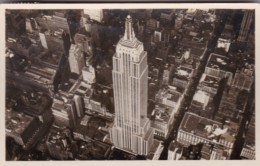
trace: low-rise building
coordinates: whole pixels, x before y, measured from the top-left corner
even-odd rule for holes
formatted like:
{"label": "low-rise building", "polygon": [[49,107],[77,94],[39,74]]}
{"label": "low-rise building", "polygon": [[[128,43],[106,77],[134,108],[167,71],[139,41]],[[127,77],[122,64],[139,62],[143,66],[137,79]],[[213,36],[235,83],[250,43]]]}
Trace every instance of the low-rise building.
{"label": "low-rise building", "polygon": [[211,76],[221,78],[227,78],[227,84],[230,85],[231,85],[233,74],[233,70],[235,69],[231,66],[232,64],[231,60],[227,57],[213,53],[212,52],[208,61],[205,69],[205,73]]}
{"label": "low-rise building", "polygon": [[217,93],[220,81],[220,79],[216,77],[211,76],[204,73],[203,74],[199,82],[199,84],[197,88],[199,90],[205,91],[206,92],[212,95],[212,98]]}
{"label": "low-rise building", "polygon": [[247,101],[248,96],[248,92],[246,91],[240,91],[236,88],[232,87],[227,87],[226,89],[225,87],[220,103],[219,108],[215,117],[216,120],[220,121],[224,119],[231,120],[235,122],[240,123],[243,117],[243,113],[245,109]]}
{"label": "low-rise building", "polygon": [[107,127],[107,123],[101,119],[99,118],[93,117],[89,115],[85,115],[77,126],[73,132],[74,138],[77,139],[81,140],[86,141],[96,140],[104,143],[108,136],[108,132],[107,130],[103,130]]}
{"label": "low-rise building", "polygon": [[53,127],[52,127],[48,135],[46,143],[48,151],[51,156],[52,157],[59,160],[66,160],[75,158],[76,155],[78,151],[78,147],[75,141],[73,141],[71,136],[69,135],[71,134],[69,130],[65,128]]}
{"label": "low-rise building", "polygon": [[255,160],[256,156],[256,152],[255,149],[256,151],[255,140],[255,111],[254,111],[250,121],[248,125],[248,129],[247,129],[245,138],[245,142],[242,149],[240,156],[243,158],[251,160]]}
{"label": "low-rise building", "polygon": [[231,39],[219,38],[217,42],[217,46],[218,48],[222,48],[226,51],[224,52],[228,52],[231,44]]}
{"label": "low-rise building", "polygon": [[154,128],[154,136],[160,139],[164,139],[167,137],[168,133],[170,130],[172,126],[172,124],[174,120],[174,116],[175,112],[174,113],[173,108],[165,105],[157,104],[151,114],[151,127]]}
{"label": "low-rise building", "polygon": [[34,93],[34,92],[29,93],[25,92],[22,96],[22,100],[25,107],[24,112],[29,115],[33,117],[38,118],[41,123],[51,123],[53,120],[53,116],[50,108],[51,106],[51,99],[46,95],[38,93]]}
{"label": "low-rise building", "polygon": [[204,91],[198,90],[193,97],[191,104],[190,108],[189,106],[189,111],[206,118],[212,118],[214,110],[213,103],[213,97],[208,93]]}
{"label": "low-rise building", "polygon": [[61,126],[66,126],[72,128],[74,128],[79,120],[81,119],[83,110],[82,102],[76,98],[75,99],[74,95],[69,93],[60,91],[60,92],[55,95],[52,106],[52,112],[54,116],[55,122],[56,125]]}
{"label": "low-rise building", "polygon": [[12,109],[7,109],[6,111],[5,122],[5,126],[6,126],[5,130],[6,136],[13,138],[17,144],[21,145],[24,148],[28,148],[26,145],[31,141],[36,141],[35,137],[34,139],[34,134],[37,133],[38,127],[38,122],[35,118],[20,112],[13,111]]}
{"label": "low-rise building", "polygon": [[109,95],[108,94],[109,89],[105,88],[101,88],[101,90],[97,90],[89,89],[87,90],[83,99],[84,99],[85,111],[86,112],[90,114],[94,114],[99,116],[104,117],[111,119],[114,116],[112,107],[110,107],[111,103],[111,99]]}
{"label": "low-rise building", "polygon": [[254,76],[249,72],[248,74],[247,69],[242,69],[241,71],[237,70],[233,79],[232,86],[237,88],[241,90],[245,90],[249,92],[251,89],[252,85],[254,81]]}
{"label": "low-rise building", "polygon": [[146,160],[159,160],[159,158],[162,152],[164,145],[163,147],[162,142],[155,139],[151,148],[150,147],[150,152],[148,154],[146,158],[148,159]]}
{"label": "low-rise building", "polygon": [[158,92],[155,97],[155,100],[160,103],[173,108],[174,112],[178,112],[176,111],[178,110],[183,98],[183,94],[179,91],[178,90],[177,88],[172,86],[168,86],[168,88],[163,89],[158,91]]}
{"label": "low-rise building", "polygon": [[173,76],[173,78],[172,85],[178,87],[185,89],[187,89],[187,88],[190,84],[191,77],[193,76],[193,70],[194,69],[190,68],[184,66],[180,66],[180,68],[179,66]]}
{"label": "low-rise building", "polygon": [[175,141],[171,142],[168,148],[168,160],[180,160],[182,158],[183,152],[183,145],[177,142],[178,141]]}
{"label": "low-rise building", "polygon": [[177,141],[185,145],[191,145],[189,144],[195,145],[199,143],[209,143],[219,145],[229,149],[230,154],[232,150],[236,139],[236,135],[238,131],[239,126],[235,123],[229,122],[231,123],[222,123],[202,117],[198,115],[191,113],[187,112],[189,113],[186,113],[183,119],[179,128],[177,139]]}

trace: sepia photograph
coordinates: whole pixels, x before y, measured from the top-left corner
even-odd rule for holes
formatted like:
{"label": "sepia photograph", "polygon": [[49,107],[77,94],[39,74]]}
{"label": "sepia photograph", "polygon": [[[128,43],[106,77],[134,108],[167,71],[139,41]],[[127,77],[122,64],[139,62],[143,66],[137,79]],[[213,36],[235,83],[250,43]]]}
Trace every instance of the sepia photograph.
{"label": "sepia photograph", "polygon": [[4,9],[5,42],[4,46],[5,56],[5,109],[4,118],[5,140],[3,149],[5,161],[78,161],[107,160],[250,160],[256,160],[255,103],[255,59],[256,55],[255,48],[256,15],[254,8],[214,8],[214,6],[175,8],[146,7],[140,8],[111,8],[107,7],[95,8],[82,5],[82,8],[61,9],[45,8],[39,9],[29,8],[12,9],[8,8]]}

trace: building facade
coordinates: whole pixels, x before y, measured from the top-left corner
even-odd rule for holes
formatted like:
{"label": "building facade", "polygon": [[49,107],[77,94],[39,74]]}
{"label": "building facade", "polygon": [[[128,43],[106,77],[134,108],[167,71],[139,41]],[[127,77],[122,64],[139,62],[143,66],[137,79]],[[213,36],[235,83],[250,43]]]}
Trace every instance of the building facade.
{"label": "building facade", "polygon": [[239,35],[237,40],[240,42],[244,42],[247,39],[251,24],[253,20],[254,11],[252,10],[248,10],[244,12],[244,14],[240,29]]}
{"label": "building facade", "polygon": [[81,51],[77,45],[71,45],[71,47],[69,53],[69,61],[70,69],[72,73],[80,74],[82,72],[82,68],[83,68],[85,64],[83,52]]}
{"label": "building facade", "polygon": [[113,77],[113,83],[115,106],[115,118],[114,125],[110,133],[110,137],[115,146],[142,155],[147,155],[151,146],[153,142],[153,130],[150,126],[150,122],[147,117],[148,77],[147,52],[144,51],[143,43],[139,41],[135,36],[133,28],[132,18],[128,15],[126,19],[125,26],[125,31],[124,36],[120,40],[116,47],[116,52],[113,58],[113,69],[112,73]]}
{"label": "building facade", "polygon": [[85,9],[83,10],[84,14],[90,15],[88,16],[93,20],[95,20],[99,22],[102,22],[103,18],[103,9]]}

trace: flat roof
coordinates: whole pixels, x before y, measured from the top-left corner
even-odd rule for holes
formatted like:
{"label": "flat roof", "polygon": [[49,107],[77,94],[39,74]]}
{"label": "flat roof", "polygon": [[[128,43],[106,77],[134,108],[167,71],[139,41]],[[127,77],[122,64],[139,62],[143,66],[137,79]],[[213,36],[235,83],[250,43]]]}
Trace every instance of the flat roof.
{"label": "flat roof", "polygon": [[154,121],[162,122],[163,123],[168,124],[168,122],[170,118],[173,111],[173,108],[163,104],[157,104],[153,110],[152,112],[152,116],[156,117],[155,118]]}
{"label": "flat roof", "polygon": [[100,127],[104,127],[106,124],[102,119],[86,115],[85,115],[78,126],[76,127],[75,132],[77,132],[83,135],[93,139],[93,138],[101,140],[105,137],[105,134],[99,131],[98,128]]}
{"label": "flat roof", "polygon": [[237,132],[238,126],[236,123],[232,123],[223,125],[222,123],[209,119],[205,118],[189,112],[187,112],[184,117],[178,130],[182,130],[197,136],[211,140],[215,139],[218,143],[219,140],[224,140],[230,142],[234,142],[235,140],[235,136]]}
{"label": "flat roof", "polygon": [[157,149],[160,144],[160,141],[155,139],[154,139],[153,143],[147,156],[147,160],[148,159],[152,160],[154,156],[154,152],[155,153]]}
{"label": "flat roof", "polygon": [[194,69],[189,68],[185,66],[181,66],[177,69],[179,70],[183,70],[187,72],[189,74],[191,74],[193,70]]}
{"label": "flat roof", "polygon": [[51,100],[48,96],[42,95],[38,96],[35,97],[39,97],[39,100],[36,100],[39,102],[35,103],[33,103],[29,100],[33,100],[34,99],[29,99],[28,103],[27,101],[25,104],[28,109],[26,109],[26,112],[37,113],[35,114],[40,114],[47,109],[50,108],[51,104]]}
{"label": "flat roof", "polygon": [[176,73],[173,78],[174,79],[182,80],[185,81],[189,81],[190,79],[190,77],[188,77],[190,76],[180,75]]}
{"label": "flat roof", "polygon": [[229,58],[218,54],[212,53],[210,55],[209,61],[208,59],[207,67],[212,68],[218,70],[220,70],[228,72],[233,72],[234,68],[229,65],[232,63],[230,59]]}
{"label": "flat roof", "polygon": [[183,149],[183,145],[177,142],[178,141],[174,141],[172,142],[171,142],[168,148],[169,151],[175,151],[175,150],[179,153],[181,153],[182,149]]}
{"label": "flat roof", "polygon": [[218,88],[219,86],[220,79],[216,77],[211,76],[204,73],[203,72],[202,78],[201,76],[200,83],[198,84],[209,87]]}
{"label": "flat roof", "polygon": [[197,48],[191,48],[191,54],[190,52],[191,56],[199,56],[199,57],[203,55],[201,54],[203,54],[205,49]]}
{"label": "flat roof", "polygon": [[169,56],[172,56],[178,59],[181,59],[184,55],[185,51],[188,51],[188,49],[184,47],[178,47],[176,51],[172,52],[171,51]]}
{"label": "flat roof", "polygon": [[5,120],[6,126],[6,132],[10,132],[18,135],[22,135],[23,133],[31,123],[34,119],[33,117],[14,111],[9,111],[11,110],[7,111],[6,112]]}
{"label": "flat roof", "polygon": [[180,100],[181,94],[181,93],[177,91],[169,89],[162,89],[161,91],[160,89],[156,96],[158,96],[160,98],[167,98],[167,99],[172,101],[174,102],[178,102],[179,98]]}
{"label": "flat roof", "polygon": [[56,53],[47,53],[43,54],[40,58],[43,62],[48,63],[52,65],[58,66],[60,62],[63,55],[63,53],[58,51],[54,52]]}
{"label": "flat roof", "polygon": [[70,151],[72,147],[68,137],[67,138],[66,132],[64,128],[56,128],[52,127],[49,131],[48,140],[47,138],[47,143],[51,144],[57,148],[58,148],[62,151]]}

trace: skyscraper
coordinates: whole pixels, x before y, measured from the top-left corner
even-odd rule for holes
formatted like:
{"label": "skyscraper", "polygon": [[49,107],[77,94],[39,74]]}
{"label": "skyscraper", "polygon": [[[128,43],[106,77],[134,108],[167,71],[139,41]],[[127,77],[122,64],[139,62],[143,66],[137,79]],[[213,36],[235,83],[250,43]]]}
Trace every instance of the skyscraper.
{"label": "skyscraper", "polygon": [[113,77],[113,85],[115,105],[115,118],[114,125],[110,132],[110,136],[111,140],[116,147],[142,155],[147,155],[151,146],[153,143],[153,134],[154,132],[152,128],[150,128],[150,121],[147,117],[147,101],[148,95],[147,91],[148,87],[148,76],[147,53],[148,52],[144,51],[143,43],[138,40],[135,36],[133,27],[132,18],[128,15],[126,19],[125,26],[125,32],[123,37],[121,38],[116,47],[116,52],[113,58],[113,69],[112,73]]}
{"label": "skyscraper", "polygon": [[97,20],[95,21],[101,22],[103,18],[103,9],[84,9],[83,12],[85,14],[89,15],[89,17],[93,20]]}
{"label": "skyscraper", "polygon": [[44,33],[40,32],[39,35],[42,46],[46,49],[48,49],[47,41]]}
{"label": "skyscraper", "polygon": [[253,20],[254,10],[246,10],[244,13],[243,19],[241,25],[239,34],[238,39],[239,42],[245,42],[245,41],[247,38],[250,28],[251,24]]}
{"label": "skyscraper", "polygon": [[69,55],[69,63],[71,72],[74,73],[80,74],[82,72],[82,68],[85,66],[84,57],[83,53],[77,45],[72,44],[70,48]]}

